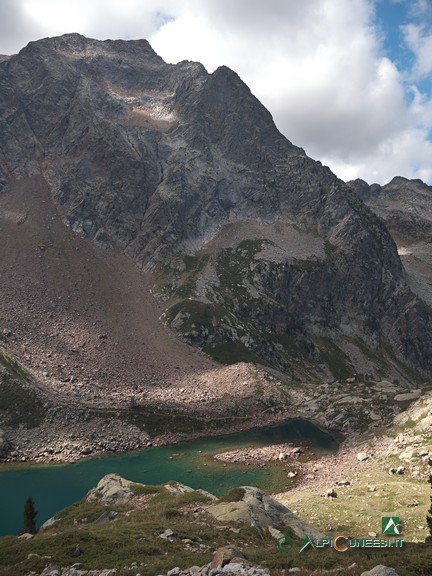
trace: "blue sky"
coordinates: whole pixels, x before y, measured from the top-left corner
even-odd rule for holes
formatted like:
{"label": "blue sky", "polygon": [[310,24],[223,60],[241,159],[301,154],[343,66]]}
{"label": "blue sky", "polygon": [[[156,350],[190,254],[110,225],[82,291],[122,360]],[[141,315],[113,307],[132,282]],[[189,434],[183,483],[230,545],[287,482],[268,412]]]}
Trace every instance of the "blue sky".
{"label": "blue sky", "polygon": [[[430,0],[420,2],[401,0],[378,0],[375,5],[375,20],[382,34],[382,42],[384,51],[406,77],[405,82],[409,88],[409,80],[416,63],[416,54],[408,40],[407,33],[407,26],[413,26],[420,30],[423,37],[430,37],[432,33],[432,4]],[[422,92],[431,95],[431,74],[417,78],[416,84]],[[432,68],[432,46],[431,44],[430,62]],[[412,98],[408,91],[407,98]]]}
{"label": "blue sky", "polygon": [[375,6],[376,14],[375,19],[377,26],[381,28],[382,34],[383,46],[387,55],[398,67],[409,69],[413,63],[413,55],[404,41],[403,26],[408,22],[419,19],[410,15],[410,9],[408,3],[403,1],[397,2],[389,0],[379,0]]}
{"label": "blue sky", "polygon": [[168,62],[177,62],[184,59],[201,61],[210,73],[222,63],[235,70],[270,111],[279,129],[294,143],[305,148],[308,154],[328,165],[340,177],[347,180],[359,177],[369,182],[385,183],[396,175],[421,179],[432,184],[432,0],[84,0],[0,0],[0,53],[15,53],[31,40],[71,32],[78,32],[94,38],[147,38],[158,53]]}

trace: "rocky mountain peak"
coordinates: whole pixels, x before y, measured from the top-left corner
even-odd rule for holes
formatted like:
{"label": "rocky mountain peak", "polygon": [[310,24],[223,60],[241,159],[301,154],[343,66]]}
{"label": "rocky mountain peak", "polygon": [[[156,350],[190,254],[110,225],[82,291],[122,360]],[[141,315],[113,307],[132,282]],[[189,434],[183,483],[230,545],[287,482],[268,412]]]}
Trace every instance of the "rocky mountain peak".
{"label": "rocky mountain peak", "polygon": [[51,37],[36,41],[31,42],[20,52],[33,51],[42,51],[46,50],[58,52],[69,58],[92,58],[103,55],[128,55],[148,61],[152,61],[156,63],[164,63],[163,59],[154,51],[148,41],[144,39],[134,40],[107,40],[101,41],[89,38],[77,33],[71,33],[56,37]]}

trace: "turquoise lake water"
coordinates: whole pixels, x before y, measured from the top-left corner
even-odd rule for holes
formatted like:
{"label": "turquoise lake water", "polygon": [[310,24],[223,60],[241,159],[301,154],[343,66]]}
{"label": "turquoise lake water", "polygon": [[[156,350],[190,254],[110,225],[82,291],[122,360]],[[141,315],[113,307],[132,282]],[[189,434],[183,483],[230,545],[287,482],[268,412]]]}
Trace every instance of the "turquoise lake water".
{"label": "turquoise lake water", "polygon": [[245,446],[259,446],[282,442],[307,443],[317,451],[331,451],[337,449],[339,439],[306,420],[296,419],[274,427],[262,428],[221,437],[207,438],[164,447],[150,448],[143,451],[118,454],[83,460],[77,463],[64,465],[0,466],[0,492],[3,496],[0,518],[0,535],[17,534],[21,527],[24,502],[31,494],[39,512],[37,519],[39,525],[63,508],[82,498],[90,488],[94,487],[105,474],[116,473],[130,480],[147,484],[160,484],[173,479],[193,487],[205,489],[216,495],[220,495],[233,487],[241,485],[252,485],[271,490],[276,490],[281,487],[282,473],[276,469],[266,469],[234,465],[226,466],[211,461],[207,455],[231,448]]}

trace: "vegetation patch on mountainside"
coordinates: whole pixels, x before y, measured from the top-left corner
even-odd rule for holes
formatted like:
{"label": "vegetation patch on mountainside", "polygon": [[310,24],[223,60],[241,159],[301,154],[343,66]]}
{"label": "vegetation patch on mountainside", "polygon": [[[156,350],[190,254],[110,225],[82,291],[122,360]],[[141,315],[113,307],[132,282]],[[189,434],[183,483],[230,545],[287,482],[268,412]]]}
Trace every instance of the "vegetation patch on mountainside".
{"label": "vegetation patch on mountainside", "polygon": [[20,365],[18,361],[0,350],[0,425],[15,428],[22,426],[29,428],[34,428],[38,426],[43,422],[46,409],[42,398],[35,388],[30,384],[31,378],[30,374]]}
{"label": "vegetation patch on mountainside", "polygon": [[148,433],[153,437],[162,436],[169,433],[176,434],[192,434],[222,430],[228,430],[239,426],[246,423],[250,420],[250,416],[245,415],[241,416],[236,414],[228,415],[222,417],[200,416],[188,413],[183,410],[168,407],[150,403],[151,404],[136,404],[132,405],[130,410],[122,411],[120,415],[122,419],[140,428]]}

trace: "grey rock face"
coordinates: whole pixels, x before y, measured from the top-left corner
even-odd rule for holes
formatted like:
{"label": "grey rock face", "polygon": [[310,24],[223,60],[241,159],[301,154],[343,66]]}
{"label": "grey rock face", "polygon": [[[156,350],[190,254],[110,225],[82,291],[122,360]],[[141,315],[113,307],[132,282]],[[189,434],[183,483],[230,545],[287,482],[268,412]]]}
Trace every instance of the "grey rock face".
{"label": "grey rock face", "polygon": [[220,521],[238,521],[250,525],[254,525],[259,532],[271,528],[286,529],[301,539],[308,535],[312,538],[319,539],[325,537],[320,531],[303,521],[284,506],[258,488],[245,486],[244,488],[245,492],[242,500],[237,502],[225,503],[221,502],[213,505],[207,508],[207,512]]}
{"label": "grey rock face", "polygon": [[358,180],[347,183],[386,224],[398,246],[398,251],[406,271],[408,284],[412,290],[430,306],[432,305],[432,291],[430,287],[432,283],[432,252],[431,248],[432,236],[432,188],[420,180],[410,180],[400,177],[395,177],[388,184],[381,186],[374,184],[370,186],[365,182]]}
{"label": "grey rock face", "polygon": [[349,186],[359,197],[363,199],[370,208],[383,219],[398,244],[403,242],[406,246],[419,241],[432,241],[432,188],[420,180],[411,180],[401,177],[395,177],[387,184],[383,186],[375,184],[369,186],[366,182],[359,180],[348,182]]}
{"label": "grey rock face", "polygon": [[0,188],[6,189],[13,178],[43,174],[69,225],[77,232],[93,238],[101,247],[115,246],[136,259],[141,266],[162,276],[164,293],[178,301],[167,313],[167,322],[173,325],[185,340],[223,361],[258,360],[278,367],[294,377],[307,374],[311,368],[326,373],[326,364],[336,377],[352,375],[356,368],[343,350],[344,343],[357,343],[379,355],[392,356],[425,374],[432,374],[432,327],[426,306],[409,290],[394,242],[383,224],[348,187],[319,163],[313,161],[279,133],[270,115],[236,74],[224,66],[209,75],[202,65],[185,61],[172,66],[163,62],[146,41],[96,41],[74,34],[31,43],[17,55],[0,63]]}

